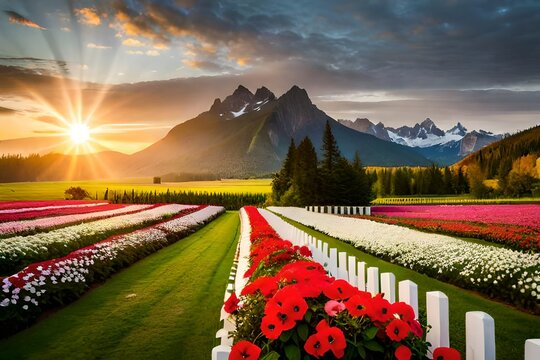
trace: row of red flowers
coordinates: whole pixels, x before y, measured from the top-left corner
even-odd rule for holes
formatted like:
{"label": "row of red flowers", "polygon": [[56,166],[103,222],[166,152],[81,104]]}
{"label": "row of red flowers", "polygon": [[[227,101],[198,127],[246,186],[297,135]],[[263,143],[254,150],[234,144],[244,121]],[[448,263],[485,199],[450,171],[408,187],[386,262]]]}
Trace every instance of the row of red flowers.
{"label": "row of red flowers", "polygon": [[[225,303],[225,310],[234,316],[236,327],[230,359],[276,359],[281,356],[288,359],[302,359],[307,357],[349,359],[355,358],[370,359],[424,359],[429,345],[425,340],[425,326],[415,319],[414,311],[409,305],[402,302],[391,304],[380,294],[373,296],[350,285],[347,281],[330,277],[322,266],[310,259],[311,254],[308,248],[293,246],[291,242],[280,238],[255,207],[244,207],[251,225],[250,267],[244,276],[250,279],[238,297],[234,292]],[[453,349],[440,348],[435,355],[443,359],[460,359],[459,352]]]}
{"label": "row of red flowers", "polygon": [[540,251],[540,230],[531,227],[516,225],[489,224],[474,222],[463,221],[411,218],[394,217],[380,216],[354,216],[356,217],[388,224],[398,225],[431,232],[441,233],[463,237],[476,238],[492,242],[499,243],[514,249],[521,250],[532,250],[536,252]]}
{"label": "row of red flowers", "polygon": [[33,208],[32,210],[12,213],[4,213],[0,214],[0,222],[5,222],[26,220],[45,217],[62,215],[83,214],[95,212],[114,210],[127,206],[123,204],[104,204],[106,205],[91,206],[71,207],[48,209]]}

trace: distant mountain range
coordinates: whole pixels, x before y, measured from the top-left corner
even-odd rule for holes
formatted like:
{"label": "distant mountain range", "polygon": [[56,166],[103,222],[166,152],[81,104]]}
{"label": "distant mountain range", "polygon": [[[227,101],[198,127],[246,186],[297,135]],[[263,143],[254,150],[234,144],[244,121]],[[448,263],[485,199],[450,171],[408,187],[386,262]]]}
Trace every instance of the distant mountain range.
{"label": "distant mountain range", "polygon": [[258,88],[254,94],[243,86],[239,86],[234,92],[223,100],[216,99],[210,109],[194,118],[175,126],[164,138],[147,148],[130,156],[130,160],[125,170],[126,174],[137,176],[184,172],[217,173],[224,177],[243,176],[253,176],[272,173],[279,169],[292,137],[297,144],[307,135],[312,141],[316,149],[320,152],[324,127],[328,120],[343,155],[351,159],[357,150],[366,165],[392,166],[407,165],[414,166],[429,165],[430,161],[409,147],[385,141],[342,125],[317,108],[311,101],[306,91],[295,85],[278,99],[271,91],[264,87]]}
{"label": "distant mountain range", "polygon": [[505,136],[501,134],[495,134],[482,130],[477,131],[475,130],[469,132],[460,122],[450,129],[446,131],[441,130],[429,117],[412,127],[406,126],[402,126],[398,128],[387,127],[382,123],[374,124],[369,119],[363,118],[359,118],[354,121],[348,120],[339,120],[340,123],[351,128],[361,132],[373,135],[380,139],[410,147],[428,159],[442,165],[449,165],[458,161],[468,155],[494,142],[502,139]]}

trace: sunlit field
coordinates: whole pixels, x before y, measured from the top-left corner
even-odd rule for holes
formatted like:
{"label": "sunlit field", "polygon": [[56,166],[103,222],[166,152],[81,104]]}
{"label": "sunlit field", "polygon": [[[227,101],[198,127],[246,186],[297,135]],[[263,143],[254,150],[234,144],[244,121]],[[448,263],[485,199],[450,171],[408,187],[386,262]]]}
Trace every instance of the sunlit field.
{"label": "sunlit field", "polygon": [[65,190],[73,186],[79,186],[88,191],[94,198],[97,192],[99,198],[103,198],[104,193],[106,189],[120,191],[130,191],[133,189],[136,191],[152,191],[163,192],[168,189],[171,191],[199,191],[214,192],[237,193],[271,193],[271,179],[237,180],[202,181],[184,182],[174,182],[158,184],[153,184],[151,178],[132,178],[134,179],[110,180],[80,181],[40,182],[6,183],[0,183],[0,201],[5,200],[16,200],[63,199]]}

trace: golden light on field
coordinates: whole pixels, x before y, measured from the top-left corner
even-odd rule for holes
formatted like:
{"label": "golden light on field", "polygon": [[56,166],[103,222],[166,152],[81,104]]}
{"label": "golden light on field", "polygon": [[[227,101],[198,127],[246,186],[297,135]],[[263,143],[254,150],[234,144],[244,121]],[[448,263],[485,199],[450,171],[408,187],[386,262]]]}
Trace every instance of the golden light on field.
{"label": "golden light on field", "polygon": [[90,140],[90,130],[87,125],[83,124],[75,123],[76,124],[72,124],[69,130],[69,135],[73,143],[77,145],[83,144]]}

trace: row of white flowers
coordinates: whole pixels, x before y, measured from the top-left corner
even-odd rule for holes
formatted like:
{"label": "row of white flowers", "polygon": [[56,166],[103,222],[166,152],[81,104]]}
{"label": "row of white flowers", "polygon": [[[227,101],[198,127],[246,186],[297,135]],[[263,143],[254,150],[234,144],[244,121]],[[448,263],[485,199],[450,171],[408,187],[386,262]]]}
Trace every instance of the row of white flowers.
{"label": "row of white flowers", "polygon": [[[0,240],[0,271],[5,272],[9,268],[10,264],[19,264],[23,259],[44,260],[57,256],[59,251],[60,253],[64,247],[69,251],[63,251],[64,254],[75,249],[80,247],[70,243],[75,243],[82,238],[94,237],[107,232],[123,228],[138,226],[147,222],[158,220],[168,215],[172,215],[184,210],[195,207],[191,205],[168,204],[129,214],[119,216],[115,216],[91,222],[84,223],[57,229],[47,232],[26,236],[16,236]],[[140,205],[127,206],[132,211],[136,209],[144,209],[149,206],[136,207]]]}
{"label": "row of white flowers", "polygon": [[417,271],[464,287],[478,290],[482,292],[527,306],[532,306],[540,300],[540,253],[526,253],[499,247],[473,243],[443,235],[425,233],[399,226],[379,223],[373,221],[309,212],[301,208],[269,207],[270,210],[336,238],[348,241],[364,251]]}
{"label": "row of white flowers", "polygon": [[71,297],[80,295],[89,286],[88,281],[98,281],[120,268],[126,266],[156,250],[166,246],[225,211],[223,207],[209,206],[196,212],[161,224],[136,231],[77,250],[64,257],[30,265],[13,276],[3,279],[0,295],[0,318],[6,321],[21,319],[31,320],[48,305],[54,305],[58,298],[67,292],[72,293]]}
{"label": "row of white flowers", "polygon": [[2,223],[0,223],[0,234],[4,235],[36,230],[41,230],[63,225],[85,221],[89,221],[93,219],[109,217],[129,213],[146,209],[153,205],[130,205],[124,207],[112,210],[91,212],[89,213],[64,215],[40,218],[29,220],[13,221]]}
{"label": "row of white flowers", "polygon": [[43,206],[24,208],[4,209],[0,210],[0,214],[6,214],[26,212],[33,211],[39,211],[59,209],[72,208],[79,208],[100,206],[107,205],[109,202],[93,202],[95,203],[90,203],[71,205],[59,205]]}

